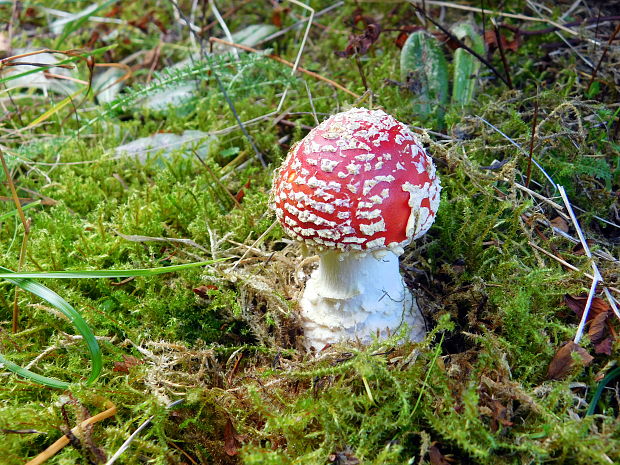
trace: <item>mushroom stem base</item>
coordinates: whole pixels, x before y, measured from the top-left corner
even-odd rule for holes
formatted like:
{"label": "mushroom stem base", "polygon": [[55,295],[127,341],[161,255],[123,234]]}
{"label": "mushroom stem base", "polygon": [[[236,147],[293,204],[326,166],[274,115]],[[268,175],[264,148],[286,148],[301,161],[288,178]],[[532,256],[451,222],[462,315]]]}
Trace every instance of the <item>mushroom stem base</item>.
{"label": "mushroom stem base", "polygon": [[370,343],[375,335],[384,338],[397,332],[406,324],[411,341],[420,341],[425,335],[424,320],[414,299],[409,290],[405,287],[403,279],[399,272],[398,258],[392,251],[387,251],[378,259],[372,253],[366,254],[342,253],[329,251],[320,254],[320,264],[307,283],[301,302],[302,318],[306,338],[305,345],[319,350],[327,344],[341,341],[358,339],[363,343]]}

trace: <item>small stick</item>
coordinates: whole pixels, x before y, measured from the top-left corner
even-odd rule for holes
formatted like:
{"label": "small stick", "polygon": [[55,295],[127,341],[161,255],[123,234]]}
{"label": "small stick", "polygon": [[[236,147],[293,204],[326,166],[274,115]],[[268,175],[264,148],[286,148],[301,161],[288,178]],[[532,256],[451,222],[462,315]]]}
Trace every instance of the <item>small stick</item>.
{"label": "small stick", "polygon": [[620,319],[620,311],[617,306],[615,300],[611,294],[609,290],[609,288],[605,287],[603,289],[605,293],[607,299],[610,304],[610,305],[616,316]]}
{"label": "small stick", "polygon": [[[298,66],[296,70],[307,75],[323,81],[340,90],[358,99],[360,96],[339,84],[314,72],[310,71]],[[251,47],[240,44],[230,42],[214,37],[210,37],[209,41],[233,47],[253,53],[261,53],[261,51]],[[267,57],[292,68],[294,67],[294,64],[284,59],[277,55],[271,54],[263,54]]]}
{"label": "small stick", "polygon": [[[564,266],[574,271],[580,272],[581,270],[573,265],[560,258],[532,242],[528,241],[529,245],[541,252],[557,261]],[[585,276],[591,279],[595,279],[593,275],[583,272]]]}
{"label": "small stick", "polygon": [[496,40],[498,48],[502,62],[504,70],[506,81],[505,81],[509,89],[514,89],[510,74],[510,69],[506,57],[504,49],[502,42],[500,32],[498,27],[494,20],[492,22],[494,30]]}
{"label": "small stick", "polygon": [[[26,463],[25,465],[39,465],[43,463],[54,455],[71,442],[70,441],[68,435],[64,435],[33,459]],[[115,405],[110,403],[112,406],[106,410],[98,414],[83,421],[77,426],[71,429],[71,434],[75,435],[80,431],[90,425],[108,418],[116,414],[117,409]]]}

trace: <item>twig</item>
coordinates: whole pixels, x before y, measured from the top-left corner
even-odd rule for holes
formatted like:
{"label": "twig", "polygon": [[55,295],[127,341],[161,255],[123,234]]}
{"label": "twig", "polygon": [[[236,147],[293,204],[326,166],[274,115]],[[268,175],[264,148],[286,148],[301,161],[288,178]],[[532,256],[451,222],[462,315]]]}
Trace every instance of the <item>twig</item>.
{"label": "twig", "polygon": [[[39,465],[43,463],[54,455],[71,442],[70,441],[68,435],[64,435],[56,441],[44,451],[28,462],[24,465]],[[75,435],[88,426],[95,423],[106,419],[116,414],[117,409],[115,405],[110,402],[108,403],[112,406],[106,410],[81,422],[79,425],[71,429],[70,433]]]}
{"label": "twig", "polygon": [[[524,154],[528,157],[528,153],[517,143],[498,128],[480,116],[475,116],[501,135]],[[536,160],[532,158],[532,161],[534,164],[548,180],[554,188],[558,188],[553,180]]]}
{"label": "twig", "polygon": [[[293,24],[274,33],[262,39],[255,44],[260,45],[283,35],[292,30],[297,28],[307,21],[303,19]],[[326,8],[315,13],[314,16],[315,19],[329,12],[334,9],[338,8],[344,5],[344,1],[338,1]]]}
{"label": "twig", "polygon": [[505,51],[502,42],[502,38],[498,27],[494,20],[492,20],[492,23],[497,44],[505,74],[507,87],[512,90],[514,87],[511,78],[509,65],[507,61]]}
{"label": "twig", "polygon": [[[573,271],[580,272],[582,271],[578,268],[559,257],[555,255],[534,243],[529,240],[529,245],[548,256],[552,258],[564,266],[572,270]],[[585,276],[591,279],[595,279],[593,275],[583,272],[584,276]]]}
{"label": "twig", "polygon": [[[30,223],[26,218],[22,208],[21,203],[17,194],[14,183],[2,150],[0,147],[0,159],[4,173],[10,188],[12,196],[22,223],[24,228],[24,234],[21,247],[18,267],[18,271],[21,271],[25,258],[26,245],[30,229]],[[19,290],[16,286],[14,294],[14,298],[12,314],[12,331],[14,334],[18,332],[19,308],[18,301]]]}
{"label": "twig", "polygon": [[620,311],[617,306],[614,298],[611,294],[609,290],[609,288],[605,287],[603,289],[607,299],[610,305],[616,316],[620,319]]}
{"label": "twig", "polygon": [[[339,84],[314,72],[307,70],[302,67],[297,67],[297,71],[298,71],[307,75],[323,81],[340,90],[358,99],[360,96]],[[209,41],[233,47],[253,53],[261,53],[261,51],[251,47],[240,44],[229,42],[212,36]],[[284,59],[277,55],[271,54],[262,54],[265,56],[276,61],[292,68],[294,67],[294,64]]]}
{"label": "twig", "polygon": [[[570,219],[564,212],[563,214],[564,207],[555,202],[548,198],[530,189],[518,183],[514,182],[514,186],[519,189],[540,200],[548,204],[554,208],[560,216],[561,216],[566,220]],[[510,181],[506,179],[507,183]]]}
{"label": "twig", "polygon": [[[225,21],[220,14],[217,8],[214,0],[210,0],[211,8],[216,19],[223,31],[226,37],[229,41],[233,42],[233,39],[229,29],[228,28]],[[238,58],[238,54],[237,50],[233,50],[233,55],[234,53],[235,58]]]}

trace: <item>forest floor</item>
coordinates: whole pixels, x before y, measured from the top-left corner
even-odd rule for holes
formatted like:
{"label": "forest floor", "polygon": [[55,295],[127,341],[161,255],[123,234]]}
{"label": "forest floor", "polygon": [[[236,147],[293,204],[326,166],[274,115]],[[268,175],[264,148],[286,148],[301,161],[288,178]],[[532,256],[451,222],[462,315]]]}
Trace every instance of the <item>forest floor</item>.
{"label": "forest floor", "polygon": [[[594,0],[497,2],[262,0],[117,2],[0,0],[0,156],[3,165],[0,210],[0,355],[0,464],[105,464],[608,464],[620,462],[620,390],[618,302],[620,298],[620,2]],[[343,342],[313,353],[304,349],[297,301],[317,260],[282,232],[268,203],[272,176],[292,145],[330,115],[357,106],[382,109],[416,131],[435,163],[444,190],[434,226],[401,255],[401,270],[424,315],[429,333],[420,344],[395,337],[366,346]],[[421,61],[402,60],[402,53],[423,56]],[[422,45],[407,49],[416,36]]]}

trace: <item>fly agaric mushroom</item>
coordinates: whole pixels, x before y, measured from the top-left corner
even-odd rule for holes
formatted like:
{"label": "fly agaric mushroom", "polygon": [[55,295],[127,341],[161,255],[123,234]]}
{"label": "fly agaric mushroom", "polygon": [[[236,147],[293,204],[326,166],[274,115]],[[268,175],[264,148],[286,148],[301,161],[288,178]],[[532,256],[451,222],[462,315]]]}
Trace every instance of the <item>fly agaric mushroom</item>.
{"label": "fly agaric mushroom", "polygon": [[381,110],[354,109],[334,115],[309,132],[305,138],[293,146],[282,166],[276,174],[272,191],[272,206],[286,233],[315,249],[320,257],[320,264],[308,281],[300,303],[307,347],[321,348],[325,344],[356,338],[367,344],[376,333],[383,337],[398,330],[406,322],[411,340],[418,341],[425,335],[424,320],[399,272],[398,256],[403,253],[403,247],[424,234],[433,223],[439,203],[441,186],[432,161],[414,135],[406,126]]}

